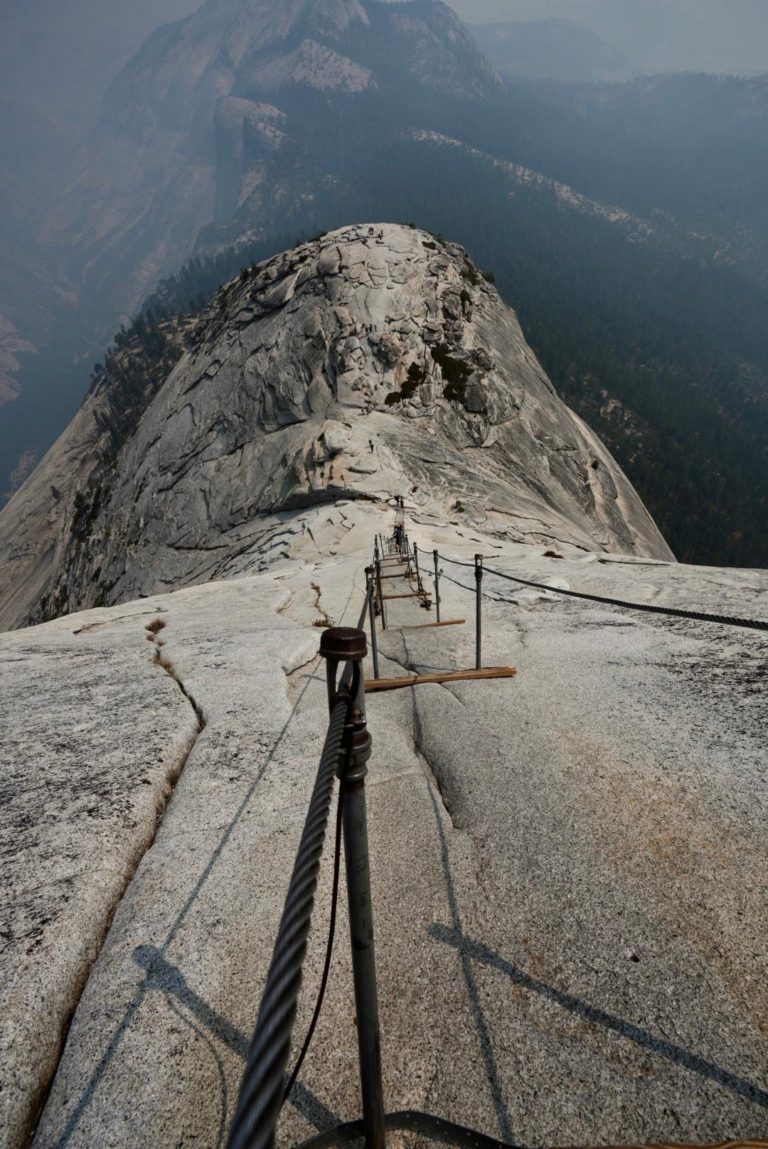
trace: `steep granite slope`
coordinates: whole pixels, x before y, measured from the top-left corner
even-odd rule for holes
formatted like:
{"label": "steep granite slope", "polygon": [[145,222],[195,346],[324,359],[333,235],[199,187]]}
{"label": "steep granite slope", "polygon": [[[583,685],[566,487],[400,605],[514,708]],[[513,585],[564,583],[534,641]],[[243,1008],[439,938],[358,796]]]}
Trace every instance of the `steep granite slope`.
{"label": "steep granite slope", "polygon": [[459,249],[414,228],[380,225],[349,228],[296,248],[246,273],[222,290],[189,338],[190,346],[116,454],[110,425],[118,417],[97,387],[68,431],[0,516],[0,618],[6,627],[76,609],[249,571],[287,555],[303,535],[301,509],[342,498],[382,500],[401,492],[442,517],[461,518],[503,538],[667,558],[672,556],[630,484],[594,435],[561,403],[527,345],[515,316]]}

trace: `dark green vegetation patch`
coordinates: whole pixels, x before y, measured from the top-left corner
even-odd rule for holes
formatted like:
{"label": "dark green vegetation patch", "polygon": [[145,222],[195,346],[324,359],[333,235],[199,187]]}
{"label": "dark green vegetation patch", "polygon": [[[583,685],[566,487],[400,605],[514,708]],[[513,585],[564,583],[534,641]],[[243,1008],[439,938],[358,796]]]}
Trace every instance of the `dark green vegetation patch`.
{"label": "dark green vegetation patch", "polygon": [[413,397],[419,387],[428,381],[425,370],[417,362],[410,365],[407,378],[400,391],[389,392],[384,402],[388,406],[393,406],[399,403],[407,400]]}
{"label": "dark green vegetation patch", "polygon": [[442,393],[447,400],[464,404],[466,400],[466,385],[474,370],[470,365],[450,354],[450,350],[446,344],[440,344],[432,348],[431,352],[433,357],[439,366],[446,385]]}

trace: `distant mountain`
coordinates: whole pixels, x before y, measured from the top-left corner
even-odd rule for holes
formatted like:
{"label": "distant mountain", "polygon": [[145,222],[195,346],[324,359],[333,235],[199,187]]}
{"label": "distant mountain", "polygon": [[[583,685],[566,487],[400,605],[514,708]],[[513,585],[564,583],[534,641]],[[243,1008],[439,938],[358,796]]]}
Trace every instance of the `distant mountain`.
{"label": "distant mountain", "polygon": [[51,190],[66,162],[72,137],[71,126],[58,114],[33,108],[22,96],[0,96],[0,407],[15,397],[19,390],[17,376],[22,356],[42,348],[51,337],[53,311],[66,300],[67,291],[37,241],[36,232],[41,216],[50,204]]}
{"label": "distant mountain", "polygon": [[[504,295],[518,309],[539,356],[562,395],[610,443],[680,558],[768,566],[768,384],[765,182],[768,152],[763,81],[687,76],[602,85],[502,81],[448,7],[426,0],[390,5],[370,0],[210,0],[193,17],[158,30],[112,86],[102,117],[60,196],[49,207],[43,249],[65,285],[79,295],[79,309],[62,317],[49,335],[56,362],[26,358],[25,390],[0,423],[0,456],[7,467],[4,490],[21,457],[45,447],[70,417],[88,382],[66,365],[73,356],[99,355],[122,315],[127,320],[160,279],[194,256],[181,275],[165,283],[153,304],[168,313],[197,311],[218,284],[247,264],[319,232],[366,218],[410,221],[454,237],[495,273]],[[38,287],[49,301],[53,289],[42,279]]]}
{"label": "distant mountain", "polygon": [[[20,457],[39,456],[73,414],[87,381],[89,367],[78,369],[77,362],[100,355],[120,320],[127,320],[162,276],[175,271],[196,248],[203,229],[209,229],[207,246],[238,240],[244,233],[271,234],[311,226],[315,191],[342,182],[348,147],[337,125],[356,107],[362,133],[381,131],[432,102],[481,100],[500,90],[500,81],[449,8],[431,0],[393,6],[369,0],[210,0],[190,17],[158,29],[116,79],[105,99],[97,126],[61,176],[61,165],[47,161],[57,149],[41,131],[24,128],[33,113],[16,103],[0,129],[9,175],[0,194],[3,222],[13,240],[0,254],[0,403],[23,389],[0,428],[0,500],[12,486]],[[87,50],[98,34],[88,29],[89,12],[104,38],[103,20],[93,15],[95,0],[80,0],[66,11],[71,20],[60,32],[65,47],[74,36],[86,58],[80,85],[63,67],[49,36],[37,36],[32,9],[16,12],[11,23],[25,47],[19,55],[37,62],[39,85],[23,92],[45,105],[45,61],[77,110],[104,72],[103,52]],[[125,23],[127,44],[152,7],[144,1],[112,23]],[[162,0],[157,14],[191,6],[188,0]],[[46,18],[48,0],[34,0],[39,20]],[[54,28],[66,20],[59,9],[49,14]],[[64,150],[72,144],[71,123],[66,124]],[[304,157],[309,132],[315,154]],[[57,393],[53,404],[46,401],[46,386]],[[27,268],[26,281],[19,285],[18,267]],[[9,58],[8,84],[16,73]],[[15,224],[24,216],[23,235]]]}
{"label": "distant mountain", "polygon": [[768,173],[768,75],[751,78],[699,75],[639,77],[630,83],[598,86],[549,87],[532,96],[517,87],[513,98],[528,105],[528,121],[515,127],[515,151],[521,161],[542,169],[597,199],[617,203],[643,216],[663,213],[700,238],[709,237],[718,262],[738,266],[763,284],[768,283],[768,197],[764,194]]}
{"label": "distant mountain", "polygon": [[[69,345],[63,355],[62,331],[78,329],[77,285],[67,279],[60,260],[37,238],[41,221],[66,181],[64,175],[75,149],[83,144],[95,124],[108,85],[160,21],[190,14],[198,0],[131,0],[130,4],[105,3],[101,0],[7,0],[0,14],[0,407],[13,401],[28,408],[5,408],[0,419],[11,422],[7,443],[0,441],[0,500],[19,482],[33,457],[37,458],[50,441],[50,419],[68,420],[74,405],[61,396],[63,377],[69,372]],[[36,378],[40,370],[48,371],[48,395],[40,395]],[[84,353],[82,343],[75,342],[72,353]],[[52,355],[50,349],[54,338],[60,348]],[[34,431],[35,408],[39,427]]]}
{"label": "distant mountain", "polygon": [[[161,275],[173,270],[193,250],[199,230],[212,224],[235,238],[250,227],[264,229],[278,200],[281,214],[311,198],[318,184],[338,178],[347,141],[334,135],[334,101],[357,101],[372,113],[371,131],[377,130],[375,112],[400,99],[404,88],[417,101],[485,99],[498,92],[500,82],[450,8],[430,0],[394,5],[363,0],[209,0],[193,17],[159,29],[113,84],[97,130],[76,161],[71,182],[52,206],[42,233],[43,243],[61,253],[87,301],[99,300],[107,315],[136,308]],[[319,116],[323,121],[323,145],[329,153],[323,168],[301,164],[303,121]]]}
{"label": "distant mountain", "polygon": [[588,82],[610,81],[629,78],[639,70],[631,59],[605,42],[586,24],[571,20],[550,19],[469,25],[471,32],[481,49],[503,77]]}

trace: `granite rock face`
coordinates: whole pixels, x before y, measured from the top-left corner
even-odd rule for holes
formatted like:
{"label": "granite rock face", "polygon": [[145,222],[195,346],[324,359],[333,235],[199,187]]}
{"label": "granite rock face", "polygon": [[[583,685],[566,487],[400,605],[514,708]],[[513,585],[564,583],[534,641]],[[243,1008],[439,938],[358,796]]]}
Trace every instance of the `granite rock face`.
{"label": "granite rock face", "polygon": [[[629,611],[510,586],[491,573],[495,569],[540,583],[638,602],[760,618],[768,616],[768,572],[706,569],[560,548],[555,560],[540,546],[505,542],[425,509],[408,511],[407,532],[420,548],[470,563],[476,551],[487,555],[484,648],[487,665],[515,665],[517,678],[370,694],[366,709],[374,746],[367,788],[385,1096],[388,1111],[417,1108],[522,1145],[614,1145],[696,1143],[768,1136],[766,940],[768,936],[765,641],[761,633]],[[390,508],[358,499],[306,511],[304,536],[283,568],[64,618],[0,638],[1,783],[0,838],[8,897],[0,898],[0,1147],[23,1149],[74,1149],[225,1145],[328,720],[319,624],[356,625],[374,536],[392,531]],[[331,979],[317,1032],[280,1124],[277,1146],[292,1146],[361,1113],[346,897],[341,897]],[[422,629],[429,616],[409,599],[388,602],[388,631],[378,633],[381,670],[386,677],[475,665],[472,572],[459,572],[468,591],[441,579],[444,619],[468,618],[468,625]],[[333,865],[329,831],[292,1048],[293,1061],[312,1017],[325,954]]]}
{"label": "granite rock face", "polygon": [[[303,534],[302,510],[342,498],[385,500],[400,493],[443,517],[473,522],[507,540],[555,543],[668,559],[670,551],[619,466],[585,425],[560,401],[528,346],[514,314],[471,264],[463,250],[407,226],[381,225],[348,228],[284,253],[223,288],[191,337],[195,349],[183,355],[114,463],[93,472],[94,415],[86,409],[0,517],[0,618],[6,627],[23,624],[45,599],[60,611],[104,604],[258,569],[285,555]],[[68,475],[88,473],[87,497],[77,485],[61,494]],[[87,501],[89,515],[69,517]],[[51,485],[60,495],[52,509]]]}
{"label": "granite rock face", "polygon": [[[199,731],[199,720],[189,702],[159,664],[152,666],[141,631],[156,615],[149,604],[137,604],[116,627],[134,626],[129,643],[99,621],[69,628],[54,624],[30,645],[28,632],[10,636],[0,654],[0,676],[4,731],[0,759],[4,798],[0,840],[3,870],[2,937],[0,957],[0,1146],[26,1143],[61,1052],[65,1032],[88,973],[99,952],[114,911],[155,834],[157,825]],[[53,682],[58,685],[54,697],[47,692]]]}

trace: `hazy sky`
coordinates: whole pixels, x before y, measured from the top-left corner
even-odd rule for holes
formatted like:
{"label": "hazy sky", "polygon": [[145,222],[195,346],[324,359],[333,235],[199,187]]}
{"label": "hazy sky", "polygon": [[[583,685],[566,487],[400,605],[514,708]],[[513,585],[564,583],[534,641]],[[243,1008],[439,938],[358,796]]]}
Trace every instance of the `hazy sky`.
{"label": "hazy sky", "polygon": [[[187,15],[198,8],[202,0],[0,0],[0,96],[11,95],[50,114],[52,110],[66,119],[83,122],[98,102],[108,82],[138,49],[148,34],[161,24]],[[768,0],[452,0],[452,6],[466,22],[517,19],[571,18],[587,22],[598,35],[647,70],[768,71]]]}
{"label": "hazy sky", "polygon": [[92,102],[99,100],[106,85],[139,48],[149,34],[160,24],[185,16],[200,6],[200,0],[0,0],[0,95],[11,95],[48,111],[55,100],[56,109],[64,116],[80,118]]}
{"label": "hazy sky", "polygon": [[472,23],[507,20],[570,19],[583,21],[612,46],[652,70],[768,71],[768,0],[452,0],[452,6],[465,21]]}

